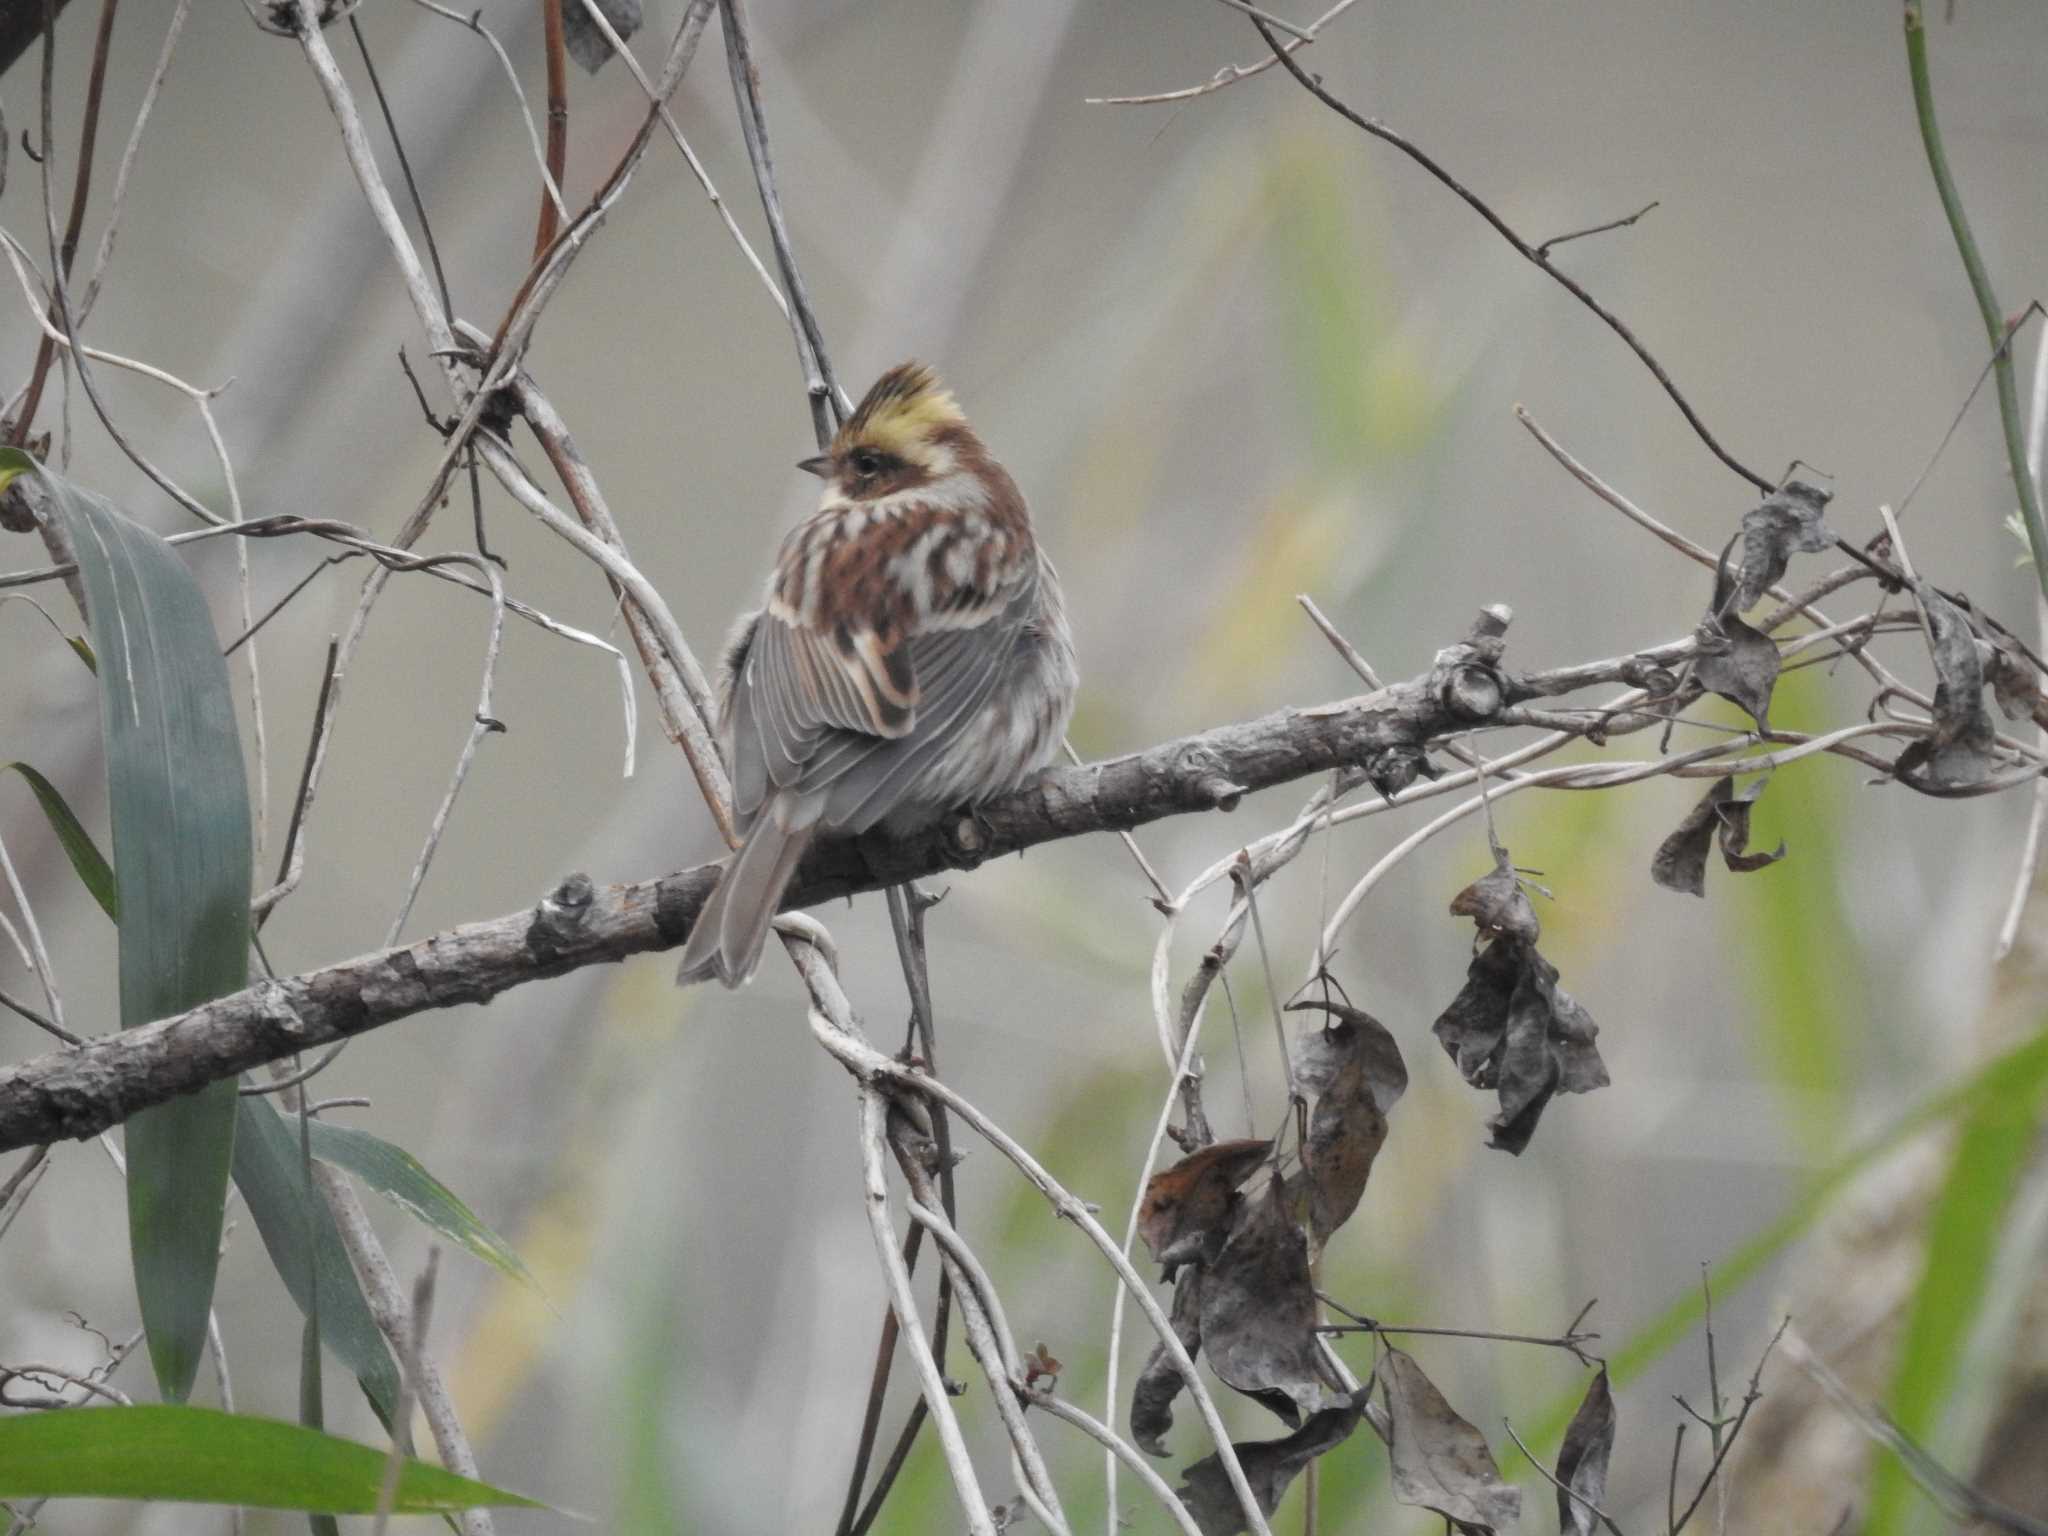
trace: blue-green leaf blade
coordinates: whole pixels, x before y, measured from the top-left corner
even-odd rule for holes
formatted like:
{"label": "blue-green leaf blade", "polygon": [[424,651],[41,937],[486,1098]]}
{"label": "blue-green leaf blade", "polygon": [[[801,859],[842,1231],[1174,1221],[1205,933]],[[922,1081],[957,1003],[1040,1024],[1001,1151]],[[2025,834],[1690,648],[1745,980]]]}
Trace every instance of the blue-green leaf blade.
{"label": "blue-green leaf blade", "polygon": [[[0,1420],[0,1499],[79,1497],[178,1501],[345,1514],[374,1514],[388,1459],[386,1451],[286,1422],[183,1405],[146,1405],[131,1407],[87,1408],[21,1415]],[[399,1478],[396,1513],[431,1514],[482,1506],[545,1508],[536,1501],[415,1460],[406,1462]]]}
{"label": "blue-green leaf blade", "polygon": [[312,1155],[351,1173],[422,1222],[509,1277],[538,1289],[538,1283],[510,1244],[404,1149],[360,1129],[317,1121],[310,1127]]}
{"label": "blue-green leaf blade", "polygon": [[[41,468],[18,450],[0,448],[0,483],[33,474],[44,491],[45,514],[61,524],[77,556],[96,659],[108,779],[115,900],[120,916],[121,1025],[132,1028],[240,989],[246,983],[251,861],[248,795],[229,679],[203,591],[171,547],[97,496]],[[133,1116],[126,1128],[131,1249],[140,1307],[160,1391],[172,1401],[188,1396],[204,1355],[236,1119],[234,1084],[225,1083]]]}
{"label": "blue-green leaf blade", "polygon": [[[233,1174],[272,1262],[303,1315],[312,1316],[316,1283],[320,1339],[356,1376],[374,1410],[388,1424],[397,1402],[400,1377],[387,1345],[376,1326],[327,1205],[308,1184],[301,1161],[296,1124],[263,1097],[241,1098]],[[318,1282],[311,1277],[307,1259],[309,1243]],[[317,1123],[311,1128],[316,1139],[321,1128]]]}

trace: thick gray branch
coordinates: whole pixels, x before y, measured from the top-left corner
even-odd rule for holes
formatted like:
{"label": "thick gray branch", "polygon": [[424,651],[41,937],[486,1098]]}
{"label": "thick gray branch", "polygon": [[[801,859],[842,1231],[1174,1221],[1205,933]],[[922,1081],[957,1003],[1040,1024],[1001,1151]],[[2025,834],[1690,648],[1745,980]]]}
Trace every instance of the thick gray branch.
{"label": "thick gray branch", "polygon": [[[602,887],[573,875],[533,909],[459,926],[411,944],[247,989],[181,1015],[0,1069],[0,1150],[96,1134],[137,1111],[281,1057],[371,1030],[429,1009],[481,1002],[527,982],[682,944],[719,871],[708,863],[655,881]],[[1054,770],[1024,790],[911,837],[868,836],[818,845],[805,859],[784,903],[792,909],[921,877],[1063,838],[1132,827],[1174,815],[1234,807],[1241,794],[1345,766],[1367,766],[1391,753],[1413,753],[1431,738],[1477,723],[1472,680],[1482,672],[1459,647],[1441,656],[1430,674],[1342,703],[1281,711],[1104,762]],[[1621,677],[1629,661],[1608,666],[1607,678]],[[1532,677],[1509,692],[1538,691]],[[1496,692],[1479,709],[1504,702]]]}

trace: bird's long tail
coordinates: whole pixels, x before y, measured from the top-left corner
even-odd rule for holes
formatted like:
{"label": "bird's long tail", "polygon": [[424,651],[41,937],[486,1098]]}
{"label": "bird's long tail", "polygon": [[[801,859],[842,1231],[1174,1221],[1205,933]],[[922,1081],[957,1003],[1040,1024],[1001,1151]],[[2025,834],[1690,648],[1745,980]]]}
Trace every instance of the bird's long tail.
{"label": "bird's long tail", "polygon": [[686,943],[677,974],[678,982],[687,983],[715,974],[727,988],[737,987],[755,971],[786,887],[814,834],[814,822],[787,827],[772,804],[754,825],[702,909]]}

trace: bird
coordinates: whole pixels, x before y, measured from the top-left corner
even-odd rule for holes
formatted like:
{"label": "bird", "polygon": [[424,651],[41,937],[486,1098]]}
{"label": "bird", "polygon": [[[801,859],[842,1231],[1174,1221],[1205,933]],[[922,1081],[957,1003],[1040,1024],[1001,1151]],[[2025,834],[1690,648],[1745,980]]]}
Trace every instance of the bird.
{"label": "bird", "polygon": [[1073,710],[1078,673],[1058,575],[1038,543],[1024,497],[932,368],[912,360],[884,372],[820,454],[796,466],[824,481],[819,507],[783,539],[759,608],[738,619],[721,659],[719,733],[731,774],[735,821],[743,836],[687,936],[677,981],[717,978],[735,988],[754,973],[786,888],[808,846],[818,835],[913,831],[1023,785],[1058,754]]}

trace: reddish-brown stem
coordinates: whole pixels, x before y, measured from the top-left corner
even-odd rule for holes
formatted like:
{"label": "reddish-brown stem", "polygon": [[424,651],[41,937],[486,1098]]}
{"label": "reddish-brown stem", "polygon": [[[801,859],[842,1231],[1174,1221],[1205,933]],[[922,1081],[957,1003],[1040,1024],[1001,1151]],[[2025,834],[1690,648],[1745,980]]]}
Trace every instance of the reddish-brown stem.
{"label": "reddish-brown stem", "polygon": [[[81,131],[74,187],[60,248],[62,274],[68,280],[80,238],[87,201],[111,37],[118,0],[103,0],[97,31]],[[25,443],[37,412],[50,367],[55,359],[56,343],[46,331],[39,343],[29,385],[8,439],[16,447]],[[50,313],[51,324],[60,324],[54,299]],[[47,155],[50,147],[46,143],[41,150]]]}
{"label": "reddish-brown stem", "polygon": [[[542,0],[547,88],[547,119],[546,168],[554,187],[561,187],[565,173],[568,135],[567,77],[563,0]],[[558,204],[549,187],[542,186],[534,255],[536,263],[554,242],[559,226]]]}

